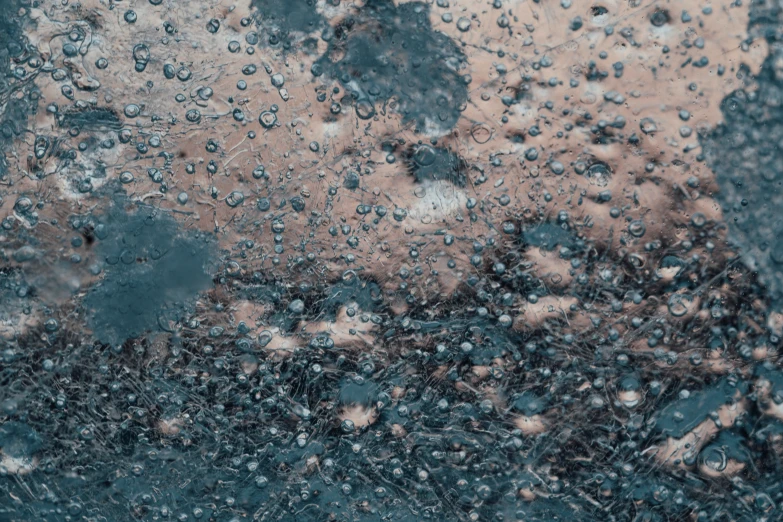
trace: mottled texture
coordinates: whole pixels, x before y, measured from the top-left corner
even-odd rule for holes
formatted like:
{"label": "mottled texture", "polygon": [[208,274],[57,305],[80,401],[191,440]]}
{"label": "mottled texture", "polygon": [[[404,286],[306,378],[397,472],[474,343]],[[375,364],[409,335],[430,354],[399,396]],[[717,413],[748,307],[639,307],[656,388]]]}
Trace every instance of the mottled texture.
{"label": "mottled texture", "polygon": [[95,521],[509,521],[706,522],[779,520],[783,504],[783,321],[778,253],[781,11],[778,1],[386,0],[119,0],[11,1],[0,12],[0,393],[0,521]]}

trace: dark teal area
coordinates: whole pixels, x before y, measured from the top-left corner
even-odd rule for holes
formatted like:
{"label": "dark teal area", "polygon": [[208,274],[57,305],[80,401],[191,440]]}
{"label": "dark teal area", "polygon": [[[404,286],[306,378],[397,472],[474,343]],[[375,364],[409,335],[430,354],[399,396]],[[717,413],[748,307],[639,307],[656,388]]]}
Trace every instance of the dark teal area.
{"label": "dark teal area", "polygon": [[259,25],[263,30],[267,45],[276,46],[280,45],[287,49],[298,39],[310,32],[324,28],[327,24],[325,19],[316,12],[315,0],[252,0],[251,5],[256,11],[256,18]]}
{"label": "dark teal area", "polygon": [[404,154],[405,163],[410,173],[417,182],[445,180],[462,189],[467,185],[467,176],[468,166],[466,161],[457,154],[447,149],[440,147],[435,147],[425,144],[420,144],[409,147]]}
{"label": "dark teal area", "polygon": [[30,459],[42,448],[43,444],[41,438],[36,431],[29,426],[23,423],[11,421],[0,425],[0,448],[3,454],[16,458],[23,459]]}
{"label": "dark teal area", "polygon": [[35,114],[40,93],[32,81],[32,75],[26,72],[22,74],[15,71],[17,64],[21,64],[34,55],[22,30],[26,20],[17,16],[19,9],[32,5],[30,0],[6,0],[0,7],[0,181],[6,181],[8,162],[5,155],[6,147],[25,132],[29,115]]}
{"label": "dark teal area", "polygon": [[168,212],[150,206],[133,204],[121,195],[114,200],[105,214],[94,216],[94,235],[97,239],[95,249],[104,270],[103,279],[90,290],[84,300],[89,325],[97,339],[108,344],[120,344],[129,338],[137,337],[146,332],[166,329],[170,320],[178,321],[193,304],[199,293],[212,285],[211,266],[215,259],[215,243],[212,237],[204,233],[185,230]]}
{"label": "dark teal area", "polygon": [[721,407],[731,405],[746,394],[748,387],[747,383],[729,379],[724,379],[715,385],[692,393],[669,404],[662,410],[655,423],[656,431],[668,437],[680,438],[692,430],[709,417],[716,415]]}
{"label": "dark teal area", "polygon": [[[351,9],[349,15],[333,26],[316,11],[315,0],[252,0],[251,5],[255,9],[257,24],[266,37],[266,44],[290,49],[293,43],[316,31],[328,42],[328,49],[311,68],[315,77],[325,76],[340,82],[345,93],[339,100],[344,105],[353,105],[358,118],[367,120],[390,111],[400,113],[405,123],[413,125],[416,131],[441,134],[455,125],[468,101],[467,79],[462,70],[467,65],[467,59],[459,45],[446,35],[433,29],[429,21],[430,5],[420,2],[409,2],[396,5],[392,0],[369,0],[363,6]],[[330,0],[326,4],[339,5],[340,1]],[[397,103],[393,109],[388,105],[392,99]]]}
{"label": "dark teal area", "polygon": [[574,248],[578,241],[567,227],[547,221],[544,221],[538,224],[526,227],[522,233],[523,242],[531,247],[538,248],[548,251],[554,250],[557,247],[561,247]]}
{"label": "dark teal area", "polygon": [[[342,22],[335,30],[326,53],[313,67],[314,74],[326,73],[339,80],[348,94],[345,101],[353,104],[359,117],[365,120],[389,110],[388,101],[393,98],[399,105],[394,111],[400,113],[405,123],[413,124],[418,133],[433,130],[439,133],[455,125],[468,101],[467,85],[461,70],[466,64],[466,58],[459,45],[446,35],[432,29],[429,19],[430,5],[418,2],[408,2],[395,6],[391,0],[369,0],[355,15]],[[334,62],[331,57],[338,54],[343,57]]]}
{"label": "dark teal area", "polygon": [[781,6],[773,1],[750,1],[749,36],[767,40],[770,51],[757,76],[751,76],[747,67],[743,65],[736,74],[744,85],[721,100],[722,123],[700,136],[703,152],[703,158],[714,172],[720,189],[715,197],[721,204],[733,243],[751,269],[758,270],[759,276],[776,308],[783,306],[783,243],[779,240],[783,232],[783,71],[781,67],[783,35],[780,28]]}

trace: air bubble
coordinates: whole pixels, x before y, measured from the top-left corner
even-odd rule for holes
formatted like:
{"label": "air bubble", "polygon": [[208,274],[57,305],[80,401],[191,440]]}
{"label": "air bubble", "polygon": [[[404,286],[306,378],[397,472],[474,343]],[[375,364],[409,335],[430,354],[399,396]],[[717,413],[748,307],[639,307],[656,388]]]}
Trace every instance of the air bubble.
{"label": "air bubble", "polygon": [[189,68],[185,66],[181,66],[177,71],[176,75],[179,80],[183,82],[187,81],[191,78],[192,74]]}
{"label": "air bubble", "polygon": [[140,115],[141,109],[138,105],[134,104],[129,104],[125,106],[124,111],[125,116],[129,118],[135,118]]}
{"label": "air bubble", "polygon": [[261,126],[267,129],[273,128],[277,122],[277,117],[275,113],[270,111],[263,111],[259,116],[259,122]]}

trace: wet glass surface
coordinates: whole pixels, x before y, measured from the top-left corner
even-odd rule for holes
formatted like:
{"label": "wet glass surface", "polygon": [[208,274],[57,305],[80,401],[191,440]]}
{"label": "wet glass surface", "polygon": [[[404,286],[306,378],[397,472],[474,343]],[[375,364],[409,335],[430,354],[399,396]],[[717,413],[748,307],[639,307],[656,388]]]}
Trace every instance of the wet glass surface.
{"label": "wet glass surface", "polygon": [[0,5],[0,521],[635,521],[773,521],[783,519],[783,269],[783,5],[775,0],[355,0],[4,0]]}

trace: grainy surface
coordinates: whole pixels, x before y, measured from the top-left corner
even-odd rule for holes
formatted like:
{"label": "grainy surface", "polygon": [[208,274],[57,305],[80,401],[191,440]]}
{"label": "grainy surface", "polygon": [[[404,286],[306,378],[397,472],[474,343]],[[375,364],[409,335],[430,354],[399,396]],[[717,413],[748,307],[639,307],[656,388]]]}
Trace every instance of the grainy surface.
{"label": "grainy surface", "polygon": [[623,0],[403,1],[225,0],[4,0],[0,19],[0,520],[550,521],[774,521],[783,514],[783,374],[779,360],[783,251],[776,239],[783,231],[782,8],[776,0]]}

